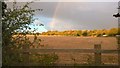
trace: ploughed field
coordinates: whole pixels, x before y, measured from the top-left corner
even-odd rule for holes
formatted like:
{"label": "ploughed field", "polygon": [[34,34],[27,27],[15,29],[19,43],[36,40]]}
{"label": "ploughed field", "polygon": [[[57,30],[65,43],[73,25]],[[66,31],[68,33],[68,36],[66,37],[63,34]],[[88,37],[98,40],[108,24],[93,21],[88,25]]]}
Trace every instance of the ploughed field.
{"label": "ploughed field", "polygon": [[[94,48],[94,44],[101,44],[102,49],[116,49],[117,47],[117,39],[114,37],[79,37],[65,36],[38,36],[38,39],[39,37],[42,41],[41,40],[41,45],[44,45],[45,48],[66,48],[75,49],[73,48],[77,49],[75,48],[80,49],[93,49]],[[29,36],[31,39],[32,41],[33,37],[33,36]]]}
{"label": "ploughed field", "polygon": [[[42,45],[44,46],[39,48],[44,48],[59,49],[94,49],[94,44],[101,44],[101,49],[109,50],[113,50],[117,49],[117,39],[114,37],[81,37],[65,36],[38,36],[38,38],[42,39],[41,44]],[[62,52],[60,53],[60,52],[56,54],[59,56],[58,62],[57,60],[56,63],[59,64],[76,64],[74,63],[79,64],[90,64],[94,63],[94,53],[90,54],[92,53],[87,53],[69,52],[65,53],[67,52]],[[117,64],[118,62],[118,58],[117,54],[102,54],[102,63],[105,64]],[[31,39],[32,41],[33,37],[33,36],[29,36]]]}

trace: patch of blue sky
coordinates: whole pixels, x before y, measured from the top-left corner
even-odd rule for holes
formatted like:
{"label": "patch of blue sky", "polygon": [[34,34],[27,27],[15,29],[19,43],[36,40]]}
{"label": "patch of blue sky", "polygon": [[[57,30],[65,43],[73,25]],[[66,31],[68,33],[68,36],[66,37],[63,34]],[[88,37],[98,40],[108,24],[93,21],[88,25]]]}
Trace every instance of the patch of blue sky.
{"label": "patch of blue sky", "polygon": [[35,29],[35,33],[39,32],[37,33],[47,32],[48,30],[44,27],[46,26],[42,26],[32,25],[28,25],[31,27],[31,31],[34,31]]}
{"label": "patch of blue sky", "polygon": [[[41,17],[33,17],[37,20],[33,21],[35,22],[29,25],[31,27],[31,31],[36,30],[35,32],[40,32],[38,33],[47,32],[50,27],[49,23],[53,20],[50,18],[39,16]],[[45,25],[43,26],[39,25],[41,24]]]}

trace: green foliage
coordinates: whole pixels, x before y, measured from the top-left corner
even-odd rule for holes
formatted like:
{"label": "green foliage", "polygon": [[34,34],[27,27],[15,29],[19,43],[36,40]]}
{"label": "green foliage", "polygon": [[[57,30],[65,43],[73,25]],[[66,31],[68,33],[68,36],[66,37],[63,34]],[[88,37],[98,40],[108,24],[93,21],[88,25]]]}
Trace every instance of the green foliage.
{"label": "green foliage", "polygon": [[7,46],[12,42],[11,39],[12,41],[12,36],[13,36],[15,32],[22,32],[22,34],[25,34],[29,32],[27,29],[31,29],[30,28],[28,25],[32,23],[33,23],[34,20],[33,17],[35,10],[32,10],[28,5],[31,3],[26,3],[21,9],[21,6],[18,7],[20,8],[16,7],[16,2],[13,2],[13,8],[11,9],[12,8],[8,8],[2,9],[5,11],[3,16],[2,17],[2,33],[3,47],[6,46]]}
{"label": "green foliage", "polygon": [[[42,66],[40,65],[45,66],[56,64],[55,63],[58,59],[58,58],[57,54],[53,53],[47,54],[30,54],[26,57],[24,56],[26,55],[20,52],[15,52],[17,53],[12,52],[5,55],[7,56],[4,58],[3,66],[4,65],[10,66],[15,64],[16,65],[23,64],[21,65],[26,64],[24,62],[34,64],[32,65],[37,65]],[[27,58],[27,62],[26,61]],[[9,55],[8,56],[8,54],[9,54]]]}
{"label": "green foliage", "polygon": [[[35,19],[33,18],[35,10],[36,11],[40,9],[33,10],[27,5],[31,4],[31,2],[29,3],[24,4],[26,5],[20,6],[16,6],[17,3],[15,2],[13,2],[13,8],[7,8],[7,6],[3,1],[2,5],[3,5],[2,11],[3,9],[2,14],[3,14],[2,17],[2,42],[3,40],[2,45],[2,51],[3,49],[2,53],[3,59],[2,57],[3,61],[2,64],[4,65],[8,65],[8,66],[12,64],[13,65],[17,63],[25,62],[24,61],[25,60],[24,56],[26,55],[22,53],[24,52],[18,52],[21,50],[26,50],[30,48],[30,47],[35,48],[39,47],[41,44],[40,45],[41,39],[38,39],[36,34],[31,32],[33,32],[36,30],[30,31],[31,29],[29,26],[30,24],[34,22]],[[47,54],[42,57],[37,59],[38,60],[42,59],[42,63],[40,64],[49,64],[54,62],[59,58],[54,54]],[[34,36],[33,40],[29,40],[31,39],[26,35],[29,34],[33,34]],[[25,57],[28,57],[26,58],[33,56],[31,55]],[[32,58],[38,57],[40,56],[36,56]],[[35,58],[33,61],[36,62]]]}

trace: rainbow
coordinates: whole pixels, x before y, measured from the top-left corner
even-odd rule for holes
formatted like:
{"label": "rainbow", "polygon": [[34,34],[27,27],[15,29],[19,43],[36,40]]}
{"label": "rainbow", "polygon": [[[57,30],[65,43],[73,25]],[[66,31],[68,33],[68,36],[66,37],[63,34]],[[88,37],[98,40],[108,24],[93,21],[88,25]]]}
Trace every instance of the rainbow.
{"label": "rainbow", "polygon": [[57,22],[55,22],[56,19],[54,18],[56,18],[59,7],[60,2],[57,3],[57,4],[54,12],[52,21],[50,22],[50,26],[51,30],[53,30],[55,25]]}

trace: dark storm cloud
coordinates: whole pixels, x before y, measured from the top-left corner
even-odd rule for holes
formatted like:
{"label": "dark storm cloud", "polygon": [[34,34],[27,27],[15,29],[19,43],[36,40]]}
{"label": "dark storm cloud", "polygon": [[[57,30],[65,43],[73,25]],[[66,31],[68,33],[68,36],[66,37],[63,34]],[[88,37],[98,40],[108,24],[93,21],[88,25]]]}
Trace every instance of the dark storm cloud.
{"label": "dark storm cloud", "polygon": [[57,3],[44,2],[40,3],[42,2],[36,2],[32,4],[31,3],[31,7],[34,9],[35,7],[35,9],[40,8],[38,9],[43,9],[43,11],[37,12],[36,11],[36,16],[41,16],[45,17],[52,18],[56,8],[57,4]]}
{"label": "dark storm cloud", "polygon": [[[41,14],[39,13],[37,14],[43,15],[43,16],[51,18],[54,17],[54,18],[62,21],[63,22],[53,21],[55,22],[54,29],[56,29],[61,30],[64,26],[64,29],[104,29],[104,28],[106,29],[114,27],[117,27],[117,20],[112,17],[113,14],[117,12],[117,1],[116,3],[114,2],[70,2],[54,3],[56,2],[52,3],[48,2],[49,3],[38,3],[40,7],[44,9],[43,14],[41,11]],[[38,6],[33,6],[36,7]],[[56,23],[57,22],[59,23]],[[64,25],[65,24],[67,25]],[[71,28],[68,28],[69,27]]]}
{"label": "dark storm cloud", "polygon": [[[38,11],[40,12],[36,11],[36,14],[35,12],[36,16],[41,16],[48,17],[52,18],[55,10],[56,8],[57,3],[43,2],[33,2],[35,3],[31,3],[29,6],[33,9],[43,9],[43,11]],[[22,6],[26,4],[26,2],[17,2],[17,6]],[[11,2],[7,2],[8,7],[12,7],[13,5],[13,3]]]}
{"label": "dark storm cloud", "polygon": [[95,2],[89,3],[84,3],[81,2],[77,3],[60,3],[57,8],[59,9],[57,10],[55,18],[60,19],[65,21],[67,21],[63,23],[72,23],[72,25],[75,25],[74,28],[76,27],[76,29],[80,29],[77,27],[80,27],[77,25],[81,25],[80,26],[83,25],[85,27],[81,29],[100,29],[116,27],[117,25],[117,20],[112,17],[112,13],[113,15],[116,11],[117,12],[116,6],[117,8],[117,3],[114,3],[110,2],[112,3],[104,2],[105,3],[100,2],[94,3]]}
{"label": "dark storm cloud", "polygon": [[[43,17],[47,19],[47,18],[51,19],[51,22],[53,18],[54,19],[56,20],[52,21],[54,22],[52,26],[54,26],[53,29],[56,30],[62,30],[79,29],[107,29],[115,27],[117,27],[117,19],[116,19],[111,16],[115,13],[117,13],[117,9],[116,8],[118,7],[117,2],[60,2],[62,3],[54,2],[36,2],[30,5],[33,9],[35,9],[40,8],[38,9],[43,9],[43,11],[37,12],[36,13],[36,17],[40,17],[39,18]],[[51,29],[50,25],[50,21],[46,22],[44,22],[44,23],[49,30]]]}

